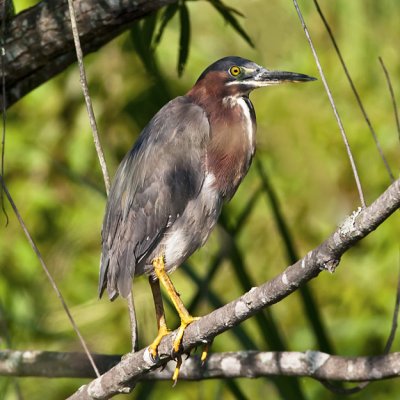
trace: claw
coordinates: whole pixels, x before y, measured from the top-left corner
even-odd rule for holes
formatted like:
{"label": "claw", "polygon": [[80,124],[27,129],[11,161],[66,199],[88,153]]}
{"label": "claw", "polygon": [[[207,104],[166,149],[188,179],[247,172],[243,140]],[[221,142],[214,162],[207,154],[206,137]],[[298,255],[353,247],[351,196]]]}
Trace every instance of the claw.
{"label": "claw", "polygon": [[203,366],[207,358],[208,354],[208,349],[209,351],[208,345],[205,345],[202,351],[201,358],[200,357],[201,363],[202,367]]}
{"label": "claw", "polygon": [[212,344],[212,340],[211,342],[206,343],[203,348],[201,356],[201,365],[203,366],[208,356],[208,353]]}
{"label": "claw", "polygon": [[176,384],[178,379],[180,368],[182,364],[182,359],[180,355],[178,355],[176,356],[177,362],[172,378],[173,382],[173,386],[171,387],[175,387]]}

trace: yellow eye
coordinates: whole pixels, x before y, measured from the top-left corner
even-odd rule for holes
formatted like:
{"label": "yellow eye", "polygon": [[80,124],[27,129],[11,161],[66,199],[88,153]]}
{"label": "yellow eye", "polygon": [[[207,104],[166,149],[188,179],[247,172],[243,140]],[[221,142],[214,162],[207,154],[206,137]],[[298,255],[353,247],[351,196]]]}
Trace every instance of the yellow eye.
{"label": "yellow eye", "polygon": [[237,66],[232,66],[229,71],[231,75],[235,77],[239,75],[241,72],[241,68]]}

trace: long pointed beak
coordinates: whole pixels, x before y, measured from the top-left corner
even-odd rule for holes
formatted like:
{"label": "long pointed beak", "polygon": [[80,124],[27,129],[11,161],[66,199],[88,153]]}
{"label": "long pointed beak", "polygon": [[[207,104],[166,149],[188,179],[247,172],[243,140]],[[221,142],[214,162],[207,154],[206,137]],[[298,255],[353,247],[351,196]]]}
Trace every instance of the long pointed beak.
{"label": "long pointed beak", "polygon": [[316,78],[303,74],[291,72],[283,71],[274,71],[263,69],[254,77],[254,81],[261,86],[265,86],[283,83],[286,82],[302,82],[315,81]]}

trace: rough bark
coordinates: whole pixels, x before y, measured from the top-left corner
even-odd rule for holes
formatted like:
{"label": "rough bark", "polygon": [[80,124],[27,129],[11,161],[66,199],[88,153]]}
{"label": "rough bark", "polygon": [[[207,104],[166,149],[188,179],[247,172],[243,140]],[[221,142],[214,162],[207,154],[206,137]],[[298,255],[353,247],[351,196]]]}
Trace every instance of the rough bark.
{"label": "rough bark", "polygon": [[[295,352],[275,352],[241,351],[237,352],[211,353],[203,366],[198,357],[192,356],[184,362],[180,371],[179,380],[195,380],[237,378],[243,377],[252,378],[270,376],[288,376],[309,377],[319,380],[357,382],[378,380],[398,377],[400,373],[400,352],[384,355],[361,357],[345,357],[333,355],[317,351]],[[17,351],[8,350],[0,352],[0,375],[6,376],[59,378],[64,377],[91,378],[96,377],[93,370],[84,353],[72,353],[29,351]],[[141,376],[139,380],[170,380],[175,367],[175,361],[170,361],[163,370],[155,370]],[[95,354],[93,356],[99,368],[100,372],[104,373],[115,365],[121,360],[121,356],[115,355],[103,355]]]}
{"label": "rough bark", "polygon": [[[76,55],[73,41],[67,0],[43,0],[35,6],[23,11],[7,22],[4,47],[5,51],[4,62],[6,89],[6,107],[10,106],[29,92],[65,69],[76,60]],[[178,0],[74,0],[74,6],[76,11],[77,25],[84,55],[93,52],[125,30],[135,21],[160,8]]]}

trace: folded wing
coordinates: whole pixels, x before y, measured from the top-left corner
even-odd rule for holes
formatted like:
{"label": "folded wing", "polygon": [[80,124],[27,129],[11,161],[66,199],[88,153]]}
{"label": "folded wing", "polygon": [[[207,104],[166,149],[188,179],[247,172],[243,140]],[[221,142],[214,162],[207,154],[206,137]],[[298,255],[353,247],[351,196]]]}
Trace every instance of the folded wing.
{"label": "folded wing", "polygon": [[165,234],[183,212],[189,201],[198,195],[205,177],[205,147],[209,137],[209,124],[203,109],[192,103],[185,97],[178,97],[167,104],[158,112],[142,132],[131,151],[125,156],[118,169],[110,192],[102,229],[102,250],[99,285],[99,297],[107,287],[109,298],[114,299],[120,294],[126,298],[130,292],[132,280],[137,264],[152,261],[147,259],[160,242]]}

